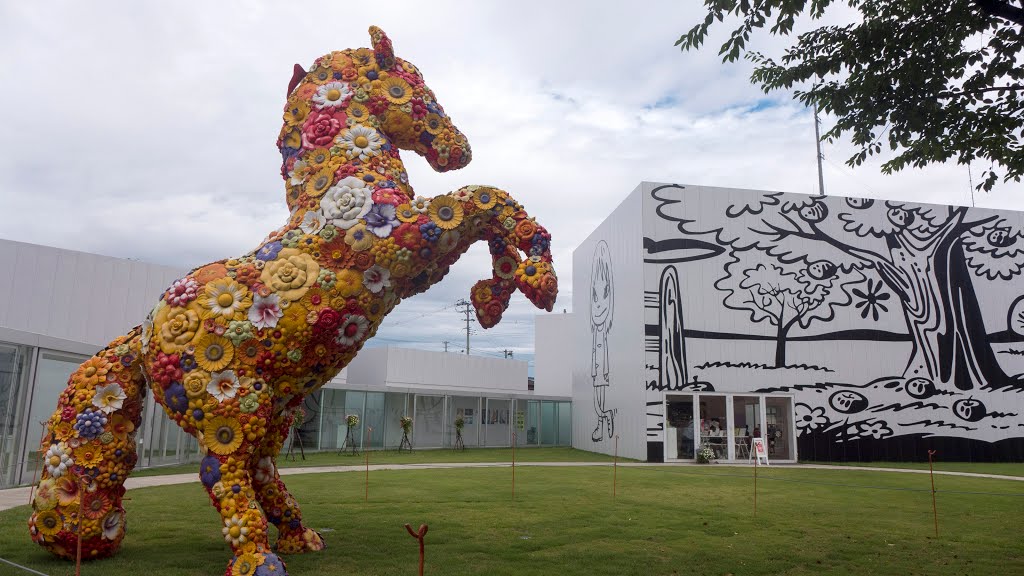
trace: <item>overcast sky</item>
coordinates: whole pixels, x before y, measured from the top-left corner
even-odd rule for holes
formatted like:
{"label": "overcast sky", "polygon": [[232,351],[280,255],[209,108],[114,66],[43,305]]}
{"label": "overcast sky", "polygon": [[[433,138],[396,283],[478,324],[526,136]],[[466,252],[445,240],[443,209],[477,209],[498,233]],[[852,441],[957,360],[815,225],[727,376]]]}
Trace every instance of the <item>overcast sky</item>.
{"label": "overcast sky", "polygon": [[[0,4],[0,120],[0,237],[188,268],[251,250],[287,217],[276,139],[293,63],[309,67],[316,57],[333,50],[369,46],[368,25],[380,25],[392,39],[397,55],[416,64],[448,113],[472,143],[474,161],[464,170],[437,175],[411,151],[402,154],[417,194],[432,196],[469,184],[492,184],[510,191],[553,235],[552,247],[561,288],[555,311],[571,310],[571,252],[641,180],[814,193],[817,187],[812,114],[783,93],[767,95],[748,83],[750,64],[721,64],[714,38],[702,52],[682,53],[672,44],[704,15],[698,1],[599,2],[593,1],[431,2],[384,3],[98,2],[7,2]],[[465,324],[453,307],[477,279],[489,277],[489,260],[481,244],[461,260],[443,282],[394,310],[370,345],[402,345],[434,350],[463,350]],[[968,167],[952,165],[883,176],[875,163],[852,170],[843,164],[852,149],[842,144],[824,146],[825,188],[830,194],[970,205]],[[486,332],[475,325],[471,351],[501,357],[504,349],[514,350],[516,359],[532,359],[534,308],[518,293],[500,325]],[[977,206],[1024,209],[1024,187],[1014,184],[976,197]],[[765,33],[751,40],[758,49],[776,55],[786,43]],[[973,166],[975,181],[985,166]]]}

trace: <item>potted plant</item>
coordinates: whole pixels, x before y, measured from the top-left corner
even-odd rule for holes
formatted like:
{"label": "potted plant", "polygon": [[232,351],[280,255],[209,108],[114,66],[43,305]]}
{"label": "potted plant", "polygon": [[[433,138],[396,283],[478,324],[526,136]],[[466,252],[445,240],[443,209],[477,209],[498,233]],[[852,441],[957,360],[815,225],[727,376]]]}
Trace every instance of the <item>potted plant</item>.
{"label": "potted plant", "polygon": [[454,423],[456,434],[456,439],[455,443],[454,448],[460,450],[465,450],[462,434],[465,424],[464,418],[460,416],[455,419]]}
{"label": "potted plant", "polygon": [[409,436],[413,428],[413,419],[409,416],[402,416],[399,423],[403,432],[403,436],[399,447],[399,451],[406,448],[411,451],[412,449],[411,442]]}

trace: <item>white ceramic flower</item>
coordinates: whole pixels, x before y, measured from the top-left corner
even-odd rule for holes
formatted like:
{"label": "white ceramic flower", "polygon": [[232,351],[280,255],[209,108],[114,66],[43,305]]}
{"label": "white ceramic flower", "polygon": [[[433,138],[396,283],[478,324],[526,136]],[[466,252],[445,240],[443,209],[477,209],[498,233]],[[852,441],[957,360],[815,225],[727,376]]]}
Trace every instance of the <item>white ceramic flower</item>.
{"label": "white ceramic flower", "polygon": [[303,160],[297,160],[293,165],[292,170],[288,173],[290,185],[295,186],[301,185],[305,182],[305,178],[309,175],[309,168],[307,163]]}
{"label": "white ceramic flower", "polygon": [[123,516],[121,510],[115,509],[108,513],[104,518],[102,522],[102,535],[104,539],[110,540],[114,540],[119,534]]}
{"label": "white ceramic flower", "polygon": [[92,400],[93,405],[97,407],[101,411],[108,414],[114,411],[122,408],[124,401],[127,397],[124,391],[118,383],[114,382],[97,388],[94,396]]}
{"label": "white ceramic flower", "polygon": [[207,392],[216,398],[220,402],[233,398],[237,395],[240,385],[239,379],[233,370],[223,370],[225,371],[211,373],[211,380],[207,386]]}
{"label": "white ceramic flower", "polygon": [[321,210],[325,218],[337,227],[347,230],[356,224],[370,209],[373,204],[372,197],[372,192],[360,178],[348,176],[337,183],[328,190],[321,199]]}
{"label": "white ceramic flower", "polygon": [[417,196],[410,204],[413,211],[418,213],[423,214],[427,213],[429,208],[430,203],[430,199],[422,196]]}
{"label": "white ceramic flower", "polygon": [[369,290],[374,293],[378,293],[386,287],[390,286],[390,270],[375,264],[368,269],[363,274],[363,284]]}
{"label": "white ceramic flower", "polygon": [[255,481],[260,484],[265,484],[274,479],[275,473],[275,466],[271,457],[267,456],[259,460],[253,476]]}
{"label": "white ceramic flower", "polygon": [[250,530],[247,526],[244,519],[235,514],[231,518],[224,520],[224,527],[222,530],[226,541],[234,546],[238,546],[247,542],[247,536]]}
{"label": "white ceramic flower", "polygon": [[60,478],[74,463],[67,446],[64,442],[60,442],[49,447],[44,456],[44,462],[47,470],[52,478]]}
{"label": "white ceramic flower", "polygon": [[335,108],[344,105],[353,94],[351,87],[347,82],[332,81],[320,86],[312,98],[314,103],[321,108]]}
{"label": "white ceramic flower", "polygon": [[304,215],[300,228],[307,234],[316,234],[323,229],[327,222],[325,217],[321,211],[307,211]]}
{"label": "white ceramic flower", "polygon": [[279,318],[283,317],[283,312],[280,306],[280,295],[274,294],[265,297],[258,295],[254,295],[253,303],[248,312],[248,318],[254,327],[261,329],[272,328],[276,326]]}
{"label": "white ceramic flower", "polygon": [[344,346],[351,346],[363,339],[368,331],[368,322],[366,318],[357,314],[347,314],[343,316],[335,338],[336,342]]}
{"label": "white ceramic flower", "polygon": [[336,140],[337,144],[342,147],[350,158],[358,157],[361,161],[365,161],[370,157],[378,154],[384,142],[379,132],[372,128],[361,125],[355,125],[341,133]]}

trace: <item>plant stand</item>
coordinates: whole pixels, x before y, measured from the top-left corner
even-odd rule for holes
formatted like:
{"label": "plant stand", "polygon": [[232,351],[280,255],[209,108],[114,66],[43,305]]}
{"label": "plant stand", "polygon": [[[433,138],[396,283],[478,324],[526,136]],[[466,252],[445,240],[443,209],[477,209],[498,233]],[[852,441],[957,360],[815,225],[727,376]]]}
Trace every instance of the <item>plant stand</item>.
{"label": "plant stand", "polygon": [[408,432],[403,431],[403,435],[398,451],[400,452],[404,449],[408,449],[411,453],[412,449],[411,441],[408,436]]}
{"label": "plant stand", "polygon": [[298,445],[302,460],[305,461],[304,449],[301,436],[296,429],[295,433],[292,438],[286,458],[287,459],[295,460],[294,454],[294,450],[296,443]]}
{"label": "plant stand", "polygon": [[456,440],[454,446],[454,450],[465,450],[462,434],[462,430],[456,429]]}
{"label": "plant stand", "polygon": [[352,455],[356,455],[358,452],[357,446],[352,431],[353,427],[347,427],[346,436],[342,444],[339,448],[338,453],[339,455],[343,454],[346,450],[350,450]]}

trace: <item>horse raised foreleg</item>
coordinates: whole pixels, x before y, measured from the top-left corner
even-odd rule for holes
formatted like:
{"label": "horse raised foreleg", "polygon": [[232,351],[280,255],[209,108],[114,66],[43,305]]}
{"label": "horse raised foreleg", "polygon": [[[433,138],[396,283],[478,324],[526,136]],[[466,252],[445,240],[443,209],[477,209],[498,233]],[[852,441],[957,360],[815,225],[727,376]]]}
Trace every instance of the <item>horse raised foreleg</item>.
{"label": "horse raised foreleg", "polygon": [[295,554],[305,552],[322,550],[325,546],[322,536],[314,530],[303,525],[301,511],[296,500],[288,491],[279,474],[276,464],[276,458],[280,452],[290,427],[291,417],[283,417],[279,416],[272,421],[253,461],[250,469],[257,498],[269,521],[277,527],[279,534],[276,544],[277,551],[282,554]]}

